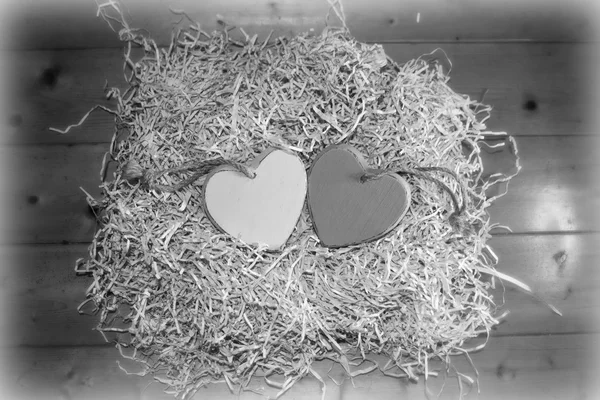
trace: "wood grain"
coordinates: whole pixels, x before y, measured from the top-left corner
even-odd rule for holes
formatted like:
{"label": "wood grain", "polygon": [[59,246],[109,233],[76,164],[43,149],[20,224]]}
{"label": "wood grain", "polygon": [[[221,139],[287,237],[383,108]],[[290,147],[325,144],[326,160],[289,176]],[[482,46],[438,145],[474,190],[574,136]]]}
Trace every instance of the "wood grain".
{"label": "wood grain", "polygon": [[[509,315],[494,331],[494,335],[507,336],[507,335],[572,333],[579,332],[600,332],[600,295],[600,270],[596,267],[600,261],[600,252],[597,248],[600,238],[599,234],[556,234],[554,235],[522,235],[494,237],[489,243],[500,259],[497,269],[529,285],[539,299],[526,294],[512,284],[497,285],[497,289],[492,292],[497,304],[510,311]],[[561,318],[545,306],[544,302],[554,305],[564,314]]]}
{"label": "wood grain", "polygon": [[[99,170],[108,144],[89,145],[13,146],[0,148],[0,157],[9,161],[5,172],[13,183],[10,191],[3,193],[12,211],[12,223],[6,229],[4,240],[10,243],[43,243],[90,242],[96,226],[93,211],[88,207],[83,189],[95,198],[100,199],[100,181]],[[525,137],[517,139],[523,168],[522,173],[511,181],[508,194],[497,201],[490,209],[492,220],[509,226],[516,232],[571,231],[594,231],[598,229],[596,210],[600,208],[600,190],[593,174],[599,163],[592,152],[596,142],[594,138],[584,136],[558,137]],[[486,171],[508,170],[514,156],[508,150],[484,156]],[[499,185],[490,190],[490,195],[501,193],[504,189]]]}
{"label": "wood grain", "polygon": [[[476,99],[485,92],[485,102],[494,107],[488,127],[517,136],[524,171],[511,182],[509,193],[491,208],[493,220],[512,226],[517,234],[497,235],[490,241],[500,259],[498,269],[530,285],[542,300],[552,303],[564,313],[558,318],[541,302],[508,285],[504,294],[500,286],[493,293],[512,312],[494,332],[486,349],[472,356],[480,375],[481,395],[471,392],[467,399],[597,399],[600,395],[600,324],[600,280],[598,234],[598,219],[600,166],[594,154],[599,129],[590,121],[597,113],[598,96],[592,90],[599,58],[594,40],[596,36],[594,0],[563,2],[534,1],[482,2],[441,0],[396,2],[391,0],[343,0],[349,27],[359,41],[383,42],[388,55],[400,63],[441,47],[452,61],[451,87]],[[78,315],[76,311],[91,278],[74,276],[74,260],[84,256],[95,225],[79,186],[98,197],[99,167],[113,130],[112,116],[94,112],[85,125],[64,136],[47,131],[50,126],[61,128],[78,121],[93,105],[115,106],[103,96],[104,85],[123,87],[122,44],[104,22],[95,17],[96,6],[93,1],[61,0],[50,2],[11,1],[2,5],[0,48],[20,51],[3,51],[0,60],[3,93],[9,93],[3,105],[0,155],[12,185],[3,185],[2,200],[13,220],[4,226],[6,241],[17,245],[0,245],[0,391],[9,399],[173,399],[156,384],[146,388],[149,378],[125,375],[117,368],[118,353],[91,329],[97,319]],[[124,0],[135,27],[147,27],[161,43],[167,43],[175,18],[167,8],[185,9],[208,30],[218,27],[215,15],[220,12],[227,21],[240,24],[263,39],[268,31],[288,35],[314,27],[317,32],[324,26],[325,0],[308,0],[301,3],[284,0],[260,1]],[[339,366],[319,365],[316,369],[341,381],[341,385],[328,384],[327,399],[397,398],[426,399],[423,384],[411,384],[374,374],[348,381]],[[311,399],[321,395],[316,379],[307,377],[284,398]],[[196,398],[234,398],[223,384],[202,390]],[[499,152],[484,159],[490,170],[506,168],[509,153]],[[457,382],[449,380],[441,398],[458,398]],[[433,392],[441,387],[441,380],[428,381]],[[470,370],[463,358],[456,363],[464,373]],[[256,395],[244,395],[241,399],[258,399]]]}
{"label": "wood grain", "polygon": [[[499,283],[492,293],[501,311],[509,310],[510,314],[492,333],[496,336],[600,332],[600,326],[596,318],[600,313],[600,270],[596,267],[600,262],[600,251],[597,245],[600,234],[561,234],[557,235],[523,235],[494,237],[490,243],[500,260],[498,270],[530,285],[538,297],[562,310],[562,318],[556,315],[540,301],[509,284],[505,285],[505,292]],[[8,318],[0,320],[0,336],[6,339],[0,345],[11,346],[63,346],[100,345],[105,343],[100,333],[92,330],[97,325],[98,317],[78,314],[76,308],[85,298],[85,291],[92,282],[91,277],[75,275],[74,268],[76,259],[87,257],[87,245],[32,245],[4,246],[0,248],[0,299],[11,313]],[[90,313],[91,305],[84,310]]]}
{"label": "wood grain", "polygon": [[556,44],[538,43],[516,45],[487,43],[481,44],[448,45],[442,43],[420,44],[418,49],[396,44],[383,45],[388,56],[400,63],[440,48],[448,55],[451,65],[446,62],[443,53],[437,51],[436,56],[451,68],[449,85],[458,93],[464,93],[477,100],[483,95],[484,103],[491,105],[493,109],[487,125],[491,131],[504,131],[516,136],[531,135],[553,135],[598,134],[598,128],[589,121],[595,113],[594,88],[592,82],[596,81],[595,67],[598,50],[596,46],[585,44]]}
{"label": "wood grain", "polygon": [[[417,0],[405,0],[400,7],[394,0],[345,0],[343,3],[347,24],[353,34],[361,41],[407,40],[414,41],[534,40],[567,42],[593,40],[596,36],[594,13],[597,9],[594,0],[574,0],[566,4],[556,1],[530,0],[526,2],[507,0],[500,2],[462,2],[443,0],[431,0],[425,3]],[[326,0],[306,0],[301,3],[283,0],[262,0],[249,3],[243,0],[210,0],[199,2],[192,0],[122,0],[128,21],[133,28],[147,29],[162,45],[169,44],[171,29],[182,20],[182,16],[173,14],[169,9],[183,10],[207,31],[223,28],[217,21],[226,21],[229,25],[242,26],[250,35],[257,34],[262,41],[272,29],[275,36],[286,35],[290,36],[313,29],[320,32],[324,26],[329,5]],[[9,0],[4,6],[5,17],[2,21],[6,28],[0,45],[4,48],[38,49],[49,48],[91,48],[120,46],[117,36],[97,15],[95,1],[55,0],[51,2],[37,3]]]}
{"label": "wood grain", "polygon": [[76,146],[62,145],[49,147],[45,146],[1,147],[0,154],[7,160],[5,173],[12,184],[10,189],[1,194],[12,213],[10,223],[5,229],[5,234],[2,239],[15,243],[51,243],[87,242],[91,241],[96,228],[95,216],[86,201],[86,196],[82,188],[95,198],[100,198],[100,169],[104,155],[108,148],[107,144]]}
{"label": "wood grain", "polygon": [[[566,137],[562,136],[550,137],[542,136],[516,139],[521,159],[522,172],[509,182],[508,194],[495,202],[490,209],[490,214],[493,221],[507,224],[517,232],[556,232],[579,231],[598,231],[598,210],[600,206],[600,189],[599,182],[596,178],[600,164],[594,154],[598,141],[592,137]],[[484,171],[509,171],[507,167],[512,165],[513,157],[509,151],[502,151],[498,153],[483,155]],[[506,186],[498,185],[488,192],[488,196],[505,192]]]}
{"label": "wood grain", "polygon": [[[473,387],[465,399],[491,400],[518,399],[595,399],[595,381],[600,370],[590,351],[600,345],[600,334],[571,334],[569,335],[492,338],[484,350],[473,355],[473,362],[479,373],[480,396]],[[119,369],[116,361],[120,360],[122,366],[133,372],[139,371],[134,365],[122,359],[114,347],[96,347],[8,348],[0,349],[1,359],[10,361],[4,365],[6,383],[3,393],[18,400],[48,399],[147,400],[172,399],[173,397],[163,393],[163,386],[157,383],[149,384],[152,378],[127,375]],[[424,382],[410,383],[404,379],[390,378],[376,372],[350,379],[344,379],[344,371],[338,366],[332,366],[331,362],[319,362],[314,369],[327,380],[326,400],[338,399],[349,400],[375,397],[382,400],[402,398],[427,399]],[[319,382],[313,376],[307,376],[288,391],[283,399],[320,399],[321,390]],[[230,393],[224,383],[203,388],[194,396],[195,400],[216,398],[250,400],[265,399],[264,395],[245,393],[239,397]],[[427,380],[427,387],[435,395],[446,383],[440,399],[456,399],[460,393],[455,379],[440,377]],[[452,361],[457,370],[474,377],[473,371],[464,357],[459,357]],[[252,387],[264,387],[266,394],[274,395],[276,390],[265,385],[259,377],[251,382]],[[328,376],[340,384],[336,385]]]}
{"label": "wood grain", "polygon": [[[76,259],[88,257],[87,245],[23,245],[21,246],[0,246],[0,257],[2,264],[0,271],[0,299],[5,308],[5,318],[0,319],[0,337],[4,340],[2,345],[33,345],[37,346],[96,345],[105,343],[100,334],[92,330],[99,320],[95,317],[78,314],[77,306],[84,300],[87,288],[93,281],[91,277],[76,275],[74,270]],[[84,310],[91,313],[93,306]]]}
{"label": "wood grain", "polygon": [[[567,135],[598,134],[599,130],[591,122],[596,102],[592,97],[596,48],[595,44],[572,44],[550,43],[522,44],[475,43],[463,44],[434,43],[406,44],[390,43],[384,45],[386,53],[397,62],[402,63],[440,48],[445,51],[452,63],[450,86],[456,91],[478,100],[485,91],[484,102],[494,107],[487,127],[494,131],[505,131],[514,136],[539,135]],[[114,128],[113,116],[101,111],[93,113],[83,126],[63,135],[48,131],[49,126],[61,129],[77,122],[97,103],[114,109],[117,103],[104,99],[104,86],[125,88],[123,67],[123,51],[119,49],[88,49],[84,50],[9,52],[0,59],[0,76],[10,76],[11,101],[5,102],[7,117],[0,143],[90,143],[109,142]]]}
{"label": "wood grain", "polygon": [[93,106],[100,105],[116,109],[116,102],[107,100],[104,91],[105,86],[126,89],[123,67],[123,49],[99,49],[98,50],[60,51],[11,52],[0,60],[0,74],[9,78],[7,84],[11,93],[10,100],[4,103],[8,117],[4,124],[4,131],[1,139],[2,143],[46,143],[109,142],[114,131],[114,117],[107,113],[100,111],[91,114],[84,126],[64,135],[48,130],[52,127],[62,129],[72,124],[76,124]]}

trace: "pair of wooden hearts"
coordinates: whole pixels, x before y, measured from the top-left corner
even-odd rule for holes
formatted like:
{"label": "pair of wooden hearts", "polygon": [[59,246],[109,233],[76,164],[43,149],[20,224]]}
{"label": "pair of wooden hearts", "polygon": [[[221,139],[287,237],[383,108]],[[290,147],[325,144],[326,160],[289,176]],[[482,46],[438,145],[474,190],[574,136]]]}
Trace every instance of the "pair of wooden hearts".
{"label": "pair of wooden hearts", "polygon": [[369,170],[365,161],[357,150],[347,145],[335,145],[327,148],[316,158],[307,176],[303,163],[297,156],[278,149],[270,149],[253,161],[256,175],[252,180],[230,166],[218,166],[207,176],[204,186],[205,212],[214,225],[222,231],[249,243],[266,245],[269,250],[276,250],[284,246],[297,223],[308,191],[308,205],[314,228],[321,243],[327,247],[337,248],[371,241],[382,237],[394,229],[409,208],[411,195],[409,184],[397,174],[385,174],[374,180],[364,182],[360,180]]}

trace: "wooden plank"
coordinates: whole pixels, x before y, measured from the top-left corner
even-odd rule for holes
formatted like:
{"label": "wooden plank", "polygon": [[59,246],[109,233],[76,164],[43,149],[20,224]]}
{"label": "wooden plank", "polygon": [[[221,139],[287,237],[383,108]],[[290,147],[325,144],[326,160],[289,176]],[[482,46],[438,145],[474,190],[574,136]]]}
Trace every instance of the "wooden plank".
{"label": "wooden plank", "polygon": [[5,103],[7,119],[3,122],[5,131],[2,139],[3,143],[34,143],[109,142],[114,130],[113,116],[104,112],[92,113],[83,127],[68,135],[63,135],[50,131],[50,127],[62,128],[76,123],[93,107],[97,105],[115,108],[116,103],[105,99],[104,86],[125,88],[123,68],[123,51],[119,49],[71,51],[11,52],[9,56],[0,58],[0,72],[2,76],[11,77],[7,81],[12,101]]}
{"label": "wooden plank", "polygon": [[[531,286],[538,297],[554,305],[563,313],[562,317],[555,314],[540,301],[507,283],[504,294],[500,282],[492,292],[497,304],[502,307],[499,311],[509,310],[511,314],[491,333],[495,336],[537,334],[560,334],[584,332],[600,332],[597,317],[600,313],[600,271],[597,267],[600,261],[600,251],[597,245],[600,235],[567,234],[561,235],[524,236],[519,235],[496,237],[489,242],[500,259],[497,269]],[[0,271],[0,303],[10,311],[6,318],[0,319],[0,337],[5,338],[0,344],[7,346],[33,345],[37,346],[96,345],[105,343],[100,333],[92,330],[97,324],[97,317],[78,314],[76,308],[85,298],[85,291],[92,282],[90,277],[76,275],[73,270],[77,259],[87,257],[87,245],[23,245],[0,247],[1,266]]]}
{"label": "wooden plank", "polygon": [[[591,358],[590,351],[595,351],[600,335],[572,335],[492,338],[484,350],[472,356],[473,363],[479,372],[480,395],[474,387],[463,399],[553,399],[586,398],[593,399],[599,393],[594,385],[598,369],[597,361]],[[353,386],[345,386],[344,399],[349,400],[375,397],[379,399],[397,399],[400,392],[408,394],[402,398],[418,399],[435,398],[442,388],[443,379],[430,379],[427,386],[434,396],[428,398],[420,385],[405,389],[398,382],[376,374],[356,378]],[[456,380],[448,379],[439,399],[453,399],[460,398]],[[466,360],[457,360],[455,365],[460,372],[468,373],[469,367]],[[578,345],[569,341],[581,341]]]}
{"label": "wooden plank", "polygon": [[96,227],[95,217],[87,203],[82,188],[98,199],[101,193],[99,187],[100,181],[99,172],[105,152],[108,148],[107,144],[100,145],[72,146],[67,145],[47,146],[4,147],[0,149],[0,154],[14,162],[7,163],[5,173],[12,181],[12,187],[6,188],[2,195],[9,209],[13,211],[11,223],[7,226],[3,240],[15,243],[43,243],[50,242],[54,243],[91,241]]}
{"label": "wooden plank", "polygon": [[[343,4],[348,26],[355,36],[363,41],[411,40],[416,41],[524,40],[567,41],[594,40],[596,32],[594,28],[596,4],[593,0],[574,0],[566,4],[556,1],[532,0],[525,2],[514,0],[499,2],[456,2],[445,0],[431,0],[425,3],[417,0],[403,1],[401,8],[394,0],[375,0],[368,2],[357,0],[343,0]],[[313,29],[320,32],[324,26],[329,4],[327,0],[307,0],[300,3],[286,0],[262,0],[250,2],[242,0],[213,0],[198,2],[191,0],[122,0],[129,24],[134,28],[147,29],[162,45],[169,42],[171,29],[181,20],[181,16],[170,13],[169,8],[186,11],[191,18],[199,22],[204,30],[210,31],[221,28],[219,20],[242,27],[251,35],[257,33],[262,40],[273,29],[276,36],[295,34]],[[3,48],[82,48],[120,46],[116,36],[96,14],[97,8],[95,2],[83,2],[75,0],[56,0],[48,3],[20,2],[16,0],[9,0],[4,9],[5,17],[2,24],[8,27],[0,44]]]}
{"label": "wooden plank", "polygon": [[0,331],[1,345],[70,345],[105,344],[104,340],[98,332],[92,330],[97,323],[97,317],[83,316],[77,312],[77,307],[85,298],[86,289],[92,282],[92,278],[75,275],[74,269],[76,260],[87,256],[87,245],[25,246],[0,247],[0,258],[2,262],[0,269],[0,296],[4,317],[0,321]]}
{"label": "wooden plank", "polygon": [[[600,334],[493,338],[484,350],[472,355],[473,362],[479,372],[480,396],[474,387],[464,398],[493,400],[508,399],[593,399],[598,394],[596,380],[600,369],[590,353],[600,345]],[[128,376],[118,368],[116,360],[135,372],[134,365],[121,359],[116,349],[107,347],[77,347],[31,348],[1,348],[2,359],[7,361],[4,366],[5,383],[3,392],[11,398],[26,399],[102,399],[125,400],[142,399],[153,400],[174,398],[163,393],[163,386],[157,383],[150,385],[151,377]],[[375,397],[382,400],[402,398],[419,399],[434,398],[445,382],[440,399],[457,399],[459,391],[455,378],[429,378],[426,385],[434,397],[426,397],[424,381],[412,383],[404,379],[386,377],[378,371],[349,380],[339,366],[328,362],[319,362],[312,366],[325,379],[327,388],[324,399],[361,399]],[[264,394],[245,393],[239,397],[229,392],[225,383],[212,385],[197,392],[193,399],[262,399],[277,392],[258,377],[251,381],[251,387],[264,387]],[[307,376],[290,389],[281,399],[319,399],[322,391],[319,383],[313,376]],[[454,366],[461,372],[474,377],[473,371],[464,357],[453,360]],[[338,387],[328,376],[339,382]]]}
{"label": "wooden plank", "polygon": [[[409,47],[398,44],[388,44],[384,45],[387,54],[397,62],[402,63],[440,48],[446,53],[451,63],[450,86],[458,93],[464,93],[475,99],[483,98],[484,103],[493,106],[491,117],[488,121],[488,130],[503,131],[515,136],[544,135],[598,134],[598,129],[591,122],[591,116],[595,115],[593,96],[595,88],[591,83],[596,81],[594,67],[598,52],[594,45],[580,44],[551,44],[547,43],[513,44],[475,44],[451,45],[443,43],[432,43]],[[437,57],[449,67],[442,52],[436,52]]]}
{"label": "wooden plank", "polygon": [[[10,209],[14,210],[12,222],[7,228],[3,241],[11,243],[38,243],[89,242],[94,235],[95,219],[86,202],[86,197],[81,187],[95,198],[100,199],[99,170],[108,144],[90,145],[14,146],[0,148],[0,157],[11,162],[7,163],[5,174],[14,182],[10,190],[6,189],[4,197]],[[520,137],[518,142],[523,172],[511,181],[508,194],[497,201],[490,209],[492,220],[511,227],[515,232],[571,231],[589,231],[598,229],[596,210],[600,207],[598,181],[593,177],[598,164],[592,153],[596,139],[588,136],[570,137]],[[500,152],[486,156],[486,171],[496,172],[506,167],[514,158],[508,148]],[[504,190],[499,186],[490,191],[490,196]]]}
{"label": "wooden plank", "polygon": [[[589,332],[600,332],[600,295],[600,270],[596,267],[600,261],[600,252],[597,247],[600,238],[599,234],[557,234],[555,235],[518,235],[495,237],[489,242],[500,260],[496,270],[515,278],[531,287],[537,299],[511,284],[506,282],[504,289],[499,281],[496,290],[492,291],[496,304],[511,313],[494,330],[493,334],[497,336],[514,335]],[[552,304],[562,312],[562,317],[555,314],[545,306],[544,302]]]}
{"label": "wooden plank", "polygon": [[[496,201],[490,208],[491,221],[507,225],[517,232],[598,231],[598,210],[600,206],[600,187],[596,178],[599,171],[597,158],[592,154],[598,142],[594,137],[542,137],[518,137],[517,142],[522,170],[509,184],[508,193]],[[483,155],[485,172],[510,171],[505,168],[515,163],[511,152],[504,150],[494,154]],[[506,185],[498,185],[488,192],[488,196],[506,191]]]}
{"label": "wooden plank", "polygon": [[[448,55],[453,64],[451,85],[458,92],[478,99],[486,89],[485,101],[495,107],[489,125],[489,129],[506,131],[514,135],[588,134],[598,132],[589,122],[589,72],[586,68],[591,65],[592,45],[542,44],[421,44],[417,45],[399,44],[386,44],[386,53],[400,63],[434,50],[440,46]],[[114,107],[114,103],[104,99],[103,85],[123,87],[122,51],[117,49],[96,49],[92,50],[52,52],[17,52],[5,58],[1,68],[12,80],[15,102],[9,103],[8,133],[3,139],[8,142],[23,143],[90,142],[109,141],[113,128],[112,117],[104,113],[93,114],[84,127],[64,136],[48,131],[49,126],[61,128],[76,122],[92,107],[97,104]]]}
{"label": "wooden plank", "polygon": [[[488,122],[489,130],[504,131],[516,136],[598,134],[597,125],[591,124],[592,108],[597,102],[592,99],[593,66],[596,49],[594,44],[558,44],[554,43],[520,44],[450,44],[444,43],[384,44],[387,54],[400,64],[439,48],[445,51],[452,63],[450,86],[457,92],[466,94],[477,100],[487,90],[483,101],[493,107],[492,116]],[[116,109],[116,103],[105,99],[104,86],[125,88],[123,68],[123,51],[119,49],[88,49],[90,50],[11,52],[0,60],[0,76],[9,76],[13,101],[5,103],[7,116],[1,143],[51,143],[108,142],[114,129],[113,116],[101,111],[92,114],[83,126],[66,135],[49,132],[48,127],[64,128],[79,121],[91,108],[98,104]]]}

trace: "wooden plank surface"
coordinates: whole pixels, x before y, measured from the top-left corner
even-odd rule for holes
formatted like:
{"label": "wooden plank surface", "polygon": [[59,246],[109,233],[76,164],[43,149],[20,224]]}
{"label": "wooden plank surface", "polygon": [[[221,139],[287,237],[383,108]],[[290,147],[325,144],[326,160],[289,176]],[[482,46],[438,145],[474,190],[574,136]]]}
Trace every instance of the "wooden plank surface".
{"label": "wooden plank surface", "polygon": [[[594,317],[600,314],[600,271],[597,267],[600,261],[600,251],[597,245],[600,234],[564,234],[560,235],[503,236],[492,239],[490,243],[500,259],[498,270],[530,285],[538,297],[554,305],[563,313],[562,318],[556,315],[540,301],[510,284],[505,284],[505,292],[500,285],[492,292],[501,311],[509,310],[510,314],[492,333],[496,336],[600,332],[600,327]],[[4,246],[0,251],[0,257],[6,267],[0,269],[0,292],[2,303],[13,312],[10,318],[0,322],[0,331],[4,331],[5,345],[18,346],[55,346],[100,345],[105,343],[101,335],[93,329],[99,320],[94,316],[79,315],[75,309],[85,298],[85,291],[92,281],[88,276],[75,276],[74,269],[76,259],[87,257],[87,245],[34,245]]]}
{"label": "wooden plank surface", "polygon": [[[544,41],[575,41],[592,40],[596,37],[595,22],[596,3],[592,0],[574,0],[567,4],[556,0],[529,0],[525,2],[514,0],[478,2],[469,1],[431,0],[424,2],[417,0],[407,0],[400,4],[393,0],[343,0],[343,5],[348,26],[356,37],[364,41],[408,40],[413,41],[533,40]],[[210,31],[220,28],[219,19],[231,25],[242,26],[251,35],[257,33],[262,40],[273,29],[276,36],[293,35],[313,29],[320,32],[325,25],[325,18],[329,5],[328,0],[307,0],[300,2],[285,0],[208,0],[200,2],[192,0],[122,0],[131,27],[149,30],[161,45],[169,42],[171,29],[182,17],[169,12],[169,8],[186,11],[191,18],[199,22],[204,30]],[[0,44],[2,48],[86,48],[119,46],[118,39],[102,20],[96,17],[97,8],[94,1],[58,0],[47,2],[28,2],[9,0],[3,3],[5,33]]]}
{"label": "wooden plank surface", "polygon": [[[570,334],[564,335],[492,338],[485,350],[471,356],[479,374],[480,395],[474,387],[464,399],[492,400],[519,399],[539,400],[595,399],[597,377],[600,370],[589,349],[600,347],[600,334]],[[174,399],[163,392],[164,387],[157,383],[148,386],[152,378],[124,374],[115,362],[121,358],[116,348],[103,346],[83,347],[65,347],[0,349],[0,356],[9,362],[4,365],[4,374],[10,383],[3,393],[18,400],[41,399],[103,400]],[[343,369],[328,362],[319,362],[314,368],[327,382],[326,399],[356,400],[374,397],[381,400],[404,398],[413,400],[427,399],[423,382],[413,383],[385,376],[376,371],[353,379],[344,378]],[[202,388],[193,399],[227,399],[258,400],[266,396],[247,392],[240,396],[231,394],[224,383]],[[320,397],[320,384],[313,376],[307,376],[286,393],[285,399],[314,399]],[[440,399],[456,399],[460,393],[455,378],[447,377]],[[452,362],[459,371],[474,377],[473,371],[464,357],[459,357]],[[428,379],[427,386],[435,399],[444,382],[444,377]],[[251,382],[252,387],[264,387],[266,394],[274,395],[276,390],[265,385],[259,377]],[[134,373],[139,370],[125,360],[120,363]],[[328,374],[339,386],[329,379]]]}
{"label": "wooden plank surface", "polygon": [[[599,395],[600,304],[599,233],[597,209],[600,205],[599,164],[596,156],[598,130],[592,122],[599,99],[591,84],[597,80],[598,53],[596,43],[579,43],[596,39],[592,0],[565,3],[540,1],[483,2],[440,0],[403,2],[402,6],[391,0],[343,0],[351,32],[361,41],[385,42],[386,53],[400,63],[441,47],[452,61],[451,87],[476,99],[485,91],[485,102],[495,107],[488,127],[517,136],[524,171],[511,182],[509,193],[491,208],[493,220],[511,226],[517,234],[497,235],[490,241],[501,261],[497,269],[530,285],[539,297],[562,310],[563,317],[556,316],[541,302],[510,285],[492,292],[512,312],[493,332],[487,348],[472,357],[480,375],[481,396],[472,391],[467,399],[596,399]],[[13,2],[0,11],[0,23],[4,28],[0,48],[28,49],[32,51],[4,51],[0,58],[0,73],[11,86],[4,108],[0,155],[12,185],[2,185],[2,199],[13,219],[5,228],[5,245],[0,247],[0,389],[5,397],[19,399],[171,399],[157,384],[146,388],[149,379],[126,375],[117,368],[118,352],[92,329],[97,319],[76,314],[90,279],[73,274],[74,259],[84,256],[96,224],[79,186],[98,197],[98,169],[114,127],[110,115],[94,113],[83,127],[63,136],[48,132],[47,127],[63,127],[76,121],[95,104],[115,106],[103,98],[104,84],[122,86],[122,44],[96,15],[93,1]],[[164,43],[176,18],[169,14],[168,7],[184,8],[208,30],[217,26],[215,15],[221,12],[227,21],[244,24],[249,31],[264,36],[270,28],[287,35],[313,27],[320,32],[327,1],[313,0],[299,3],[286,0],[262,1],[124,0],[136,26],[148,27]],[[319,363],[317,370],[344,383],[338,386],[329,381],[326,399],[393,398],[426,399],[423,385],[386,378],[377,373],[349,381],[339,366]],[[313,399],[321,394],[316,379],[307,377],[283,399]],[[234,398],[223,384],[204,389],[196,398]],[[510,155],[501,151],[485,158],[490,171],[505,168]],[[458,398],[457,384],[451,380],[440,398]],[[443,381],[430,379],[429,388],[437,393]],[[455,361],[462,372],[470,372],[465,358]],[[263,398],[256,395],[243,395],[243,399]]]}
{"label": "wooden plank surface", "polygon": [[86,196],[81,187],[95,197],[100,195],[100,167],[108,144],[79,146],[59,145],[50,147],[44,146],[6,147],[0,148],[0,154],[15,161],[8,164],[6,174],[12,178],[12,187],[3,189],[2,194],[9,206],[14,212],[12,221],[6,229],[3,239],[15,243],[40,243],[87,242],[91,241],[96,225],[95,217],[86,203]]}
{"label": "wooden plank surface", "polygon": [[[496,201],[489,210],[493,222],[505,223],[516,232],[598,231],[598,210],[600,206],[600,193],[597,176],[599,163],[593,152],[598,142],[596,138],[583,136],[575,137],[554,137],[541,136],[517,138],[517,143],[521,159],[522,171],[509,184],[508,193]],[[490,155],[484,155],[484,171],[499,171],[510,165],[513,159],[510,152],[503,151]],[[497,185],[488,195],[504,191],[503,185]]]}
{"label": "wooden plank surface", "polygon": [[[500,259],[497,270],[513,277],[530,286],[541,302],[509,283],[505,283],[505,291],[500,284],[493,292],[496,303],[510,312],[506,319],[495,329],[493,334],[502,336],[515,335],[537,335],[585,332],[600,332],[599,316],[600,312],[600,271],[597,267],[600,261],[600,252],[597,246],[600,238],[599,234],[558,234],[554,235],[518,235],[495,237],[489,242]],[[542,301],[552,304],[562,312],[562,318],[551,312]]]}
{"label": "wooden plank surface", "polygon": [[[598,127],[591,123],[595,103],[590,82],[595,81],[593,68],[597,55],[595,44],[501,44],[495,43],[465,44],[432,43],[410,44],[389,43],[384,45],[386,53],[397,62],[402,63],[440,48],[447,54],[452,64],[450,85],[457,92],[478,100],[485,91],[484,102],[494,107],[487,127],[494,131],[505,131],[514,136],[540,135],[567,135],[598,134]],[[10,76],[11,100],[5,103],[7,116],[0,142],[22,144],[108,142],[114,129],[113,117],[101,111],[92,114],[83,126],[66,135],[61,135],[48,131],[48,127],[63,128],[78,121],[97,103],[114,109],[117,103],[105,99],[104,86],[124,88],[123,69],[123,50],[117,48],[59,51],[36,51],[10,52],[0,59],[0,76]],[[438,57],[443,58],[443,53],[437,52]]]}
{"label": "wooden plank surface", "polygon": [[[10,189],[4,188],[3,194],[14,211],[12,222],[6,230],[5,243],[54,243],[91,241],[96,224],[94,217],[86,202],[86,196],[81,188],[99,200],[100,166],[109,144],[86,145],[14,146],[0,148],[0,157],[12,160],[5,171],[14,183]],[[600,208],[598,181],[594,179],[593,171],[598,165],[598,160],[592,153],[596,140],[592,136],[557,137],[524,137],[517,139],[523,168],[522,173],[511,181],[508,194],[497,201],[490,209],[492,220],[511,227],[515,232],[572,231],[593,231],[598,229],[596,209]],[[509,148],[501,152],[485,155],[487,171],[494,172],[501,168],[507,169],[514,160]],[[503,189],[500,185],[489,192],[492,196]]]}

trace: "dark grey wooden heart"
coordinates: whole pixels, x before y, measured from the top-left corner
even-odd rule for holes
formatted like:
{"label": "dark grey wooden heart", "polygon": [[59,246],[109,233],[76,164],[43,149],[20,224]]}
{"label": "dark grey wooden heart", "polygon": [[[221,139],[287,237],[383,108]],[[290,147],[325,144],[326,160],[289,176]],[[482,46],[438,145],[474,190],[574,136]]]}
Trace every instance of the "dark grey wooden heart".
{"label": "dark grey wooden heart", "polygon": [[367,242],[381,238],[393,230],[399,223],[409,208],[411,196],[410,188],[407,182],[397,174],[385,174],[374,180],[362,182],[361,178],[368,170],[366,162],[360,153],[354,148],[348,145],[334,145],[328,147],[318,155],[310,169],[308,180],[308,205],[315,232],[324,246],[334,248],[348,246]]}

